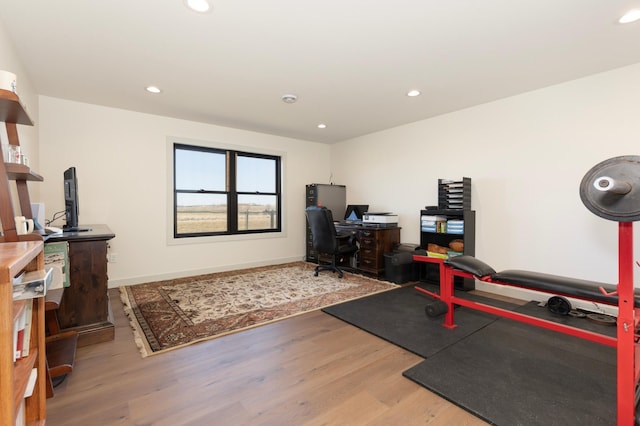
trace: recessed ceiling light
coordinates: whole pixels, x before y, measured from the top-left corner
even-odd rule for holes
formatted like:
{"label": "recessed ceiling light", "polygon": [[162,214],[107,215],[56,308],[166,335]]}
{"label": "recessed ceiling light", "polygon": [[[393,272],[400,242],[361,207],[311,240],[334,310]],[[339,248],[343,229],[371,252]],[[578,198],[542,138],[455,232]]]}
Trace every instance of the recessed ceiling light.
{"label": "recessed ceiling light", "polygon": [[185,2],[186,6],[190,8],[192,10],[200,13],[204,13],[210,10],[210,6],[207,0],[185,0]]}
{"label": "recessed ceiling light", "polygon": [[632,10],[628,12],[623,16],[619,19],[619,23],[625,24],[628,23],[634,22],[640,19],[640,10],[636,9],[637,10]]}
{"label": "recessed ceiling light", "polygon": [[316,126],[320,129],[324,129],[327,128],[327,125],[323,123],[321,123]]}
{"label": "recessed ceiling light", "polygon": [[281,97],[282,101],[286,103],[295,103],[297,100],[297,96],[293,94],[286,94]]}
{"label": "recessed ceiling light", "polygon": [[415,97],[420,95],[422,93],[418,90],[409,90],[411,91],[407,92],[407,96],[411,97]]}
{"label": "recessed ceiling light", "polygon": [[148,92],[156,94],[161,93],[161,89],[155,86],[150,86],[146,87],[146,89]]}

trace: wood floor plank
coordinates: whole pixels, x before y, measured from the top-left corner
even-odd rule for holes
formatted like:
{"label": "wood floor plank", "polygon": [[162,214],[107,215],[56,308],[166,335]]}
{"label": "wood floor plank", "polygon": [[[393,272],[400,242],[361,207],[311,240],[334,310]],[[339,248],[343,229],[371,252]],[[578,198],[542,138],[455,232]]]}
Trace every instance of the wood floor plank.
{"label": "wood floor plank", "polygon": [[109,291],[116,325],[115,340],[78,348],[74,370],[65,381],[55,389],[55,397],[47,401],[47,425],[247,425],[394,424],[465,425],[474,426],[486,424],[463,410],[403,377],[401,372],[423,360],[419,357],[350,325],[318,311],[145,358],[141,358],[116,289]]}

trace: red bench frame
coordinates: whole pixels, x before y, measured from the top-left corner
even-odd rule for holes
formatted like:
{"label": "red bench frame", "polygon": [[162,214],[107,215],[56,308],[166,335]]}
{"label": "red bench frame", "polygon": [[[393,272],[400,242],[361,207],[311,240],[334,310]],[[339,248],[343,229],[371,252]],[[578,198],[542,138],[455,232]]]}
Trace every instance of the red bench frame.
{"label": "red bench frame", "polygon": [[[633,222],[619,222],[618,241],[619,260],[618,264],[617,305],[618,309],[616,338],[507,310],[454,296],[454,277],[470,278],[494,284],[522,287],[512,283],[492,281],[490,277],[478,277],[447,265],[442,259],[419,255],[413,255],[414,261],[439,264],[440,280],[440,294],[415,286],[416,290],[446,303],[448,309],[445,315],[443,326],[451,329],[456,327],[454,320],[454,305],[458,305],[577,337],[616,348],[617,368],[617,426],[633,426],[635,417],[635,390],[640,378],[640,360],[636,360],[640,353],[637,349],[639,337],[637,333],[640,311],[634,303]],[[546,292],[528,286],[529,289]],[[571,294],[569,288],[565,294]],[[609,295],[601,288],[603,294]]]}

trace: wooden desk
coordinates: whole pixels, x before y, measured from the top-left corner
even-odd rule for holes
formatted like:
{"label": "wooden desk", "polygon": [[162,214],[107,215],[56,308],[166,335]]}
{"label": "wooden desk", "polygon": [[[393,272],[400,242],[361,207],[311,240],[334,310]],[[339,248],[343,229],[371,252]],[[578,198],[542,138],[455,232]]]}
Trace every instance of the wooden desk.
{"label": "wooden desk", "polygon": [[84,346],[99,342],[113,340],[115,336],[115,325],[112,317],[108,292],[107,259],[107,243],[115,236],[106,225],[81,225],[93,229],[85,232],[72,232],[48,237],[45,243],[68,241],[69,258],[70,286],[65,289],[58,311],[58,319],[62,331],[73,330],[79,333],[78,346]]}
{"label": "wooden desk", "polygon": [[336,223],[336,230],[340,233],[351,232],[357,239],[360,246],[357,268],[362,272],[379,277],[384,275],[385,264],[384,253],[391,253],[396,245],[400,244],[400,227],[376,227],[359,225]]}

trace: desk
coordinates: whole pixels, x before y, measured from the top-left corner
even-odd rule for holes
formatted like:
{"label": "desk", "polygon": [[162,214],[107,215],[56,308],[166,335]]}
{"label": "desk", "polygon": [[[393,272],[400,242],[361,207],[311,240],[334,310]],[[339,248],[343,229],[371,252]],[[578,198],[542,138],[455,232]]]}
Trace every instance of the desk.
{"label": "desk", "polygon": [[90,227],[92,231],[78,232],[71,232],[48,236],[45,242],[68,242],[69,258],[70,286],[65,288],[58,312],[58,318],[62,331],[73,330],[79,332],[78,346],[84,346],[99,342],[113,340],[115,335],[115,326],[111,313],[108,295],[107,256],[107,242],[116,236],[106,225],[83,225],[83,227]]}
{"label": "desk", "polygon": [[340,223],[335,225],[338,233],[350,233],[355,236],[360,246],[357,267],[359,271],[379,277],[384,275],[385,262],[384,257],[384,253],[391,253],[396,245],[400,244],[400,227],[379,227]]}

